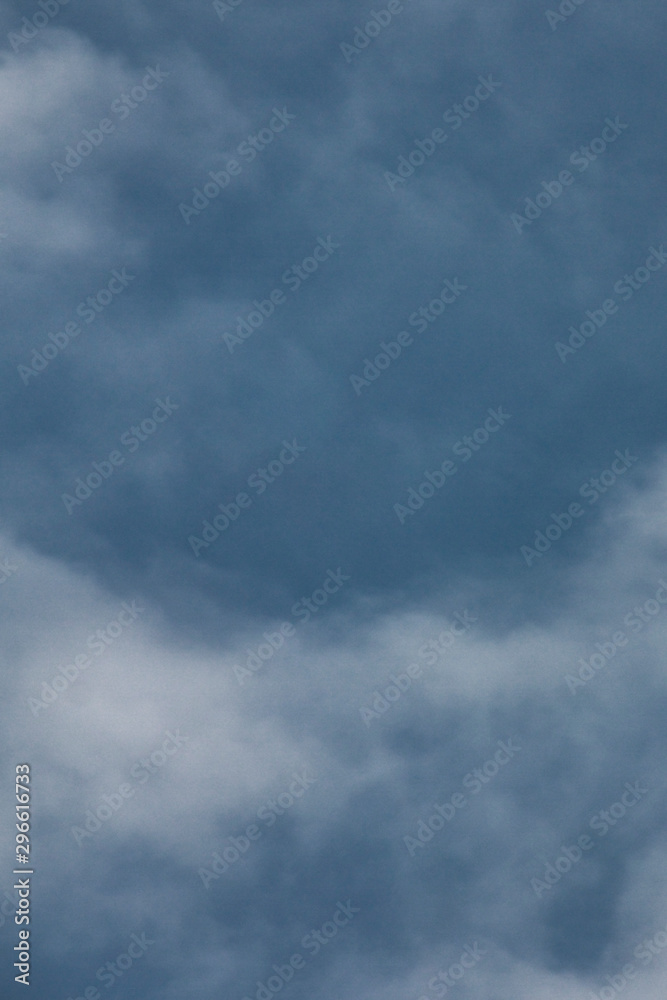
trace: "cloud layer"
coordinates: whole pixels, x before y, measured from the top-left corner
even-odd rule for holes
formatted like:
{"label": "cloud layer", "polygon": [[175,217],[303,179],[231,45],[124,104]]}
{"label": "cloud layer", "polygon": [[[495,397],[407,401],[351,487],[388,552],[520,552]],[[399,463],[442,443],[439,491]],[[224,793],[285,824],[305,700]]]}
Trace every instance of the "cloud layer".
{"label": "cloud layer", "polygon": [[[3,296],[1,597],[7,670],[2,715],[6,779],[26,760],[33,770],[32,984],[38,998],[120,997],[262,1000],[285,998],[607,1000],[623,993],[658,1000],[667,985],[664,814],[667,470],[661,316],[665,254],[659,118],[664,9],[647,0],[632,15],[618,2],[571,5],[413,0],[383,4],[167,3],[127,0],[106,11],[48,0],[31,8],[7,2],[2,10],[0,220]],[[5,810],[0,940],[12,982],[14,814]]]}

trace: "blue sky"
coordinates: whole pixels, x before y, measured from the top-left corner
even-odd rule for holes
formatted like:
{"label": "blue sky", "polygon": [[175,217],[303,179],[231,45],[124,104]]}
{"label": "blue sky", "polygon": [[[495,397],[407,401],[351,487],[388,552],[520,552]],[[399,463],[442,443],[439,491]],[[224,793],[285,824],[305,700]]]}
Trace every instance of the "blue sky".
{"label": "blue sky", "polygon": [[[5,780],[23,760],[33,767],[32,995],[38,998],[126,998],[382,1000],[579,1000],[623,994],[662,999],[667,984],[664,809],[667,593],[664,304],[667,249],[663,189],[664,6],[653,0],[544,4],[479,0],[306,3],[121,0],[110,8],[50,1],[1,5],[0,281],[3,285],[1,597],[6,682],[1,714]],[[6,810],[1,891],[12,899],[14,816]],[[17,931],[7,904],[0,929],[9,993]]]}

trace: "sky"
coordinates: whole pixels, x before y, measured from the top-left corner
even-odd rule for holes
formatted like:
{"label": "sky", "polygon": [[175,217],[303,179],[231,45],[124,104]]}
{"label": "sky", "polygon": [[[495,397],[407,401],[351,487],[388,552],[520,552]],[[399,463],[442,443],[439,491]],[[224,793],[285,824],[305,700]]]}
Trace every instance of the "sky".
{"label": "sky", "polygon": [[[0,607],[3,622],[2,777],[0,908],[3,996],[24,995],[15,967],[20,928],[29,932],[29,987],[35,1000],[307,1000],[613,1000],[617,995],[662,1000],[667,986],[666,811],[667,480],[664,321],[667,238],[663,186],[664,3],[590,0],[392,0],[307,3],[302,0],[121,0],[111,5],[43,0],[0,3],[0,281],[2,285]],[[15,774],[26,763],[30,779],[30,921],[17,925]]]}

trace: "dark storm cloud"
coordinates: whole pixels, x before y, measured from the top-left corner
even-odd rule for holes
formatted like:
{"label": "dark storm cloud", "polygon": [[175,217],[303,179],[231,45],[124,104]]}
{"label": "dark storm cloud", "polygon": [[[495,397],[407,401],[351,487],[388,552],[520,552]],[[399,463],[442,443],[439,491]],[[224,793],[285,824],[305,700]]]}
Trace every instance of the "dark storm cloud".
{"label": "dark storm cloud", "polygon": [[[113,45],[108,23],[81,23],[80,60],[91,59],[97,32],[104,36],[99,68],[123,65],[126,84],[140,79],[137,64],[161,63],[169,78],[60,186],[46,164],[79,131],[49,120],[50,140],[30,155],[36,183],[80,214],[112,213],[126,246],[103,263],[98,250],[61,308],[52,299],[21,324],[44,334],[23,337],[13,360],[23,364],[51,329],[76,316],[76,304],[105,284],[113,263],[137,274],[126,294],[24,390],[13,380],[11,420],[27,430],[35,423],[58,432],[59,467],[79,471],[106,457],[120,428],[139,418],[123,400],[136,395],[136,377],[182,399],[178,430],[156,477],[147,461],[105,485],[106,499],[81,510],[77,528],[63,527],[58,494],[66,491],[68,477],[47,476],[37,501],[62,552],[78,559],[102,531],[105,568],[134,551],[161,561],[161,577],[188,554],[184,542],[216,504],[229,502],[286,437],[302,435],[309,457],[264,500],[209,557],[227,605],[248,575],[262,578],[258,610],[274,605],[273,582],[294,562],[291,591],[332,561],[356,564],[355,586],[398,586],[427,565],[436,578],[460,572],[482,553],[507,556],[548,506],[566,501],[573,464],[589,475],[616,449],[650,433],[658,417],[651,393],[638,406],[632,376],[620,391],[619,325],[638,324],[633,349],[654,335],[655,286],[645,289],[581,354],[559,362],[553,344],[607,296],[613,280],[640,264],[660,235],[641,183],[619,189],[619,180],[653,142],[650,105],[631,99],[622,60],[609,90],[566,70],[573,53],[535,17],[518,31],[488,7],[475,12],[460,9],[440,18],[413,5],[348,67],[339,50],[346,10],[296,23],[283,18],[277,31],[293,35],[296,53],[274,45],[275,14],[252,21],[243,6],[221,24],[202,25],[211,9],[195,9],[178,44],[172,40],[173,10],[157,21],[143,55]],[[417,478],[446,459],[450,446],[500,404],[513,414],[512,424],[451,491],[402,531],[390,511]],[[609,115],[620,115],[629,130],[577,182],[519,236],[509,216],[569,164],[569,154],[598,135]],[[187,227],[177,211],[251,132],[265,126],[276,106],[296,119]],[[501,83],[482,108],[451,133],[447,144],[394,193],[382,177],[487,75]],[[411,348],[357,399],[348,379],[405,327],[416,338]],[[276,287],[289,298],[233,356],[220,338]],[[407,320],[434,299],[448,276],[470,290],[422,335]],[[341,249],[293,293],[280,277],[329,234]],[[68,88],[82,126],[95,126],[112,103],[89,95],[81,109],[77,79]],[[318,69],[334,86],[304,95],[302,84],[318,44],[326,49]],[[610,207],[615,217],[633,219],[633,239],[609,243]],[[592,58],[597,36],[581,10],[576,43]],[[407,100],[404,77],[419,55],[432,72],[415,74]],[[15,57],[27,73],[39,54],[38,41]],[[212,59],[211,31],[236,52]],[[100,403],[106,414],[104,429],[83,415]],[[34,516],[24,510],[21,530],[35,539]],[[573,288],[573,275],[584,274],[587,287]],[[98,447],[80,437],[97,429]],[[29,105],[16,127],[39,112]],[[104,75],[90,67],[98,91]],[[107,97],[124,91],[105,82]],[[300,539],[301,560],[289,559]],[[528,89],[519,69],[536,79]],[[360,561],[356,533],[366,542]],[[270,72],[262,71],[271,44]],[[622,418],[600,420],[611,409]]]}
{"label": "dark storm cloud", "polygon": [[[512,458],[505,453],[515,450],[517,437],[529,446],[538,462],[536,442],[531,443],[524,409],[533,401],[534,381],[546,378],[558,393],[564,374],[550,343],[538,349],[525,343],[532,333],[536,302],[525,324],[531,330],[498,330],[499,316],[514,312],[515,302],[506,274],[490,284],[479,245],[489,246],[489,204],[483,212],[466,205],[465,189],[470,183],[464,176],[473,165],[490,174],[498,146],[504,146],[501,135],[478,139],[482,116],[494,117],[496,125],[510,116],[508,105],[525,101],[523,94],[506,93],[513,86],[511,79],[460,135],[450,136],[457,143],[455,170],[459,175],[452,191],[445,190],[445,213],[466,214],[466,237],[462,233],[454,246],[447,239],[448,221],[441,220],[443,232],[435,244],[422,230],[421,212],[405,217],[405,200],[419,198],[424,186],[432,185],[432,163],[424,167],[423,176],[413,177],[405,191],[390,193],[381,179],[382,167],[390,168],[399,151],[410,152],[410,132],[423,135],[453,102],[426,93],[418,101],[419,113],[406,108],[397,114],[393,93],[373,91],[372,103],[363,102],[368,83],[360,87],[361,99],[349,92],[348,103],[362,106],[356,110],[370,124],[384,105],[382,130],[375,129],[374,146],[382,142],[382,151],[374,154],[377,164],[372,176],[353,129],[350,143],[348,122],[333,107],[327,114],[336,124],[347,151],[343,159],[340,148],[333,164],[325,154],[335,145],[327,135],[322,156],[320,129],[314,128],[313,110],[301,99],[292,104],[296,116],[293,133],[276,137],[275,146],[268,148],[245,168],[236,190],[230,186],[226,211],[214,202],[187,230],[176,214],[176,203],[172,205],[173,214],[160,212],[161,226],[170,218],[173,237],[159,241],[172,260],[155,244],[125,302],[115,304],[103,320],[121,328],[114,339],[125,356],[134,349],[142,368],[159,352],[160,379],[155,388],[171,387],[177,383],[184,402],[181,444],[172,463],[178,468],[164,469],[165,480],[159,485],[146,480],[144,468],[142,491],[152,496],[148,506],[120,479],[107,485],[107,495],[112,508],[127,511],[112,520],[105,514],[106,532],[112,532],[111,547],[127,556],[127,548],[150,547],[155,526],[149,524],[154,505],[167,493],[173,514],[168,527],[163,516],[158,522],[165,527],[159,540],[164,559],[165,549],[178,559],[187,523],[200,521],[191,498],[208,495],[212,503],[234,496],[254,469],[269,458],[272,442],[266,417],[272,419],[277,407],[284,414],[285,423],[272,440],[296,433],[304,426],[303,415],[308,414],[309,457],[298,472],[286,499],[295,516],[288,519],[278,489],[270,499],[262,516],[267,535],[276,539],[276,526],[281,523],[285,541],[268,553],[260,525],[234,526],[237,538],[227,546],[235,576],[254,566],[270,579],[273,567],[283,567],[286,551],[295,549],[290,521],[308,534],[309,570],[316,573],[315,560],[326,563],[334,558],[350,562],[347,539],[338,540],[340,527],[360,519],[368,550],[358,583],[373,584],[374,573],[387,582],[402,580],[423,560],[424,540],[435,530],[450,569],[472,549],[487,551],[499,535],[493,522],[495,513],[484,502],[484,476],[512,476]],[[504,402],[506,407],[520,410],[504,445],[500,441],[494,457],[482,456],[477,477],[469,477],[467,487],[456,484],[459,497],[421,519],[423,528],[395,534],[390,507],[411,483],[399,448],[398,464],[388,459],[401,437],[421,440],[419,465],[415,463],[415,475],[422,475],[420,466],[436,466],[447,453],[441,442],[473,430],[489,407]],[[266,320],[265,327],[231,357],[217,338],[235,324],[234,315],[247,315],[253,298],[261,300],[275,287],[286,288],[279,278],[292,265],[307,255],[320,235],[331,235],[342,243],[339,253],[320,273],[313,276],[279,314]],[[416,342],[378,384],[366,387],[364,399],[355,398],[348,381],[352,372],[362,373],[364,356],[374,356],[381,340],[392,339],[420,306],[426,306],[441,288],[445,276],[458,277],[471,289],[456,308],[436,323],[422,339],[415,333]],[[49,390],[42,387],[65,377],[70,385],[70,364],[84,364],[85,370],[74,376],[86,384],[85,396],[97,396],[88,386],[102,379],[99,362],[91,372],[92,355],[98,354],[90,338],[70,347],[66,358],[56,358],[51,368],[31,384],[13,407],[15,420],[22,421],[31,409],[31,402],[40,414]],[[146,220],[161,180],[155,176],[165,156],[169,161],[174,145],[170,133],[177,134],[176,148],[184,147],[180,116],[163,110],[160,131],[149,117],[153,109],[140,107],[134,115],[143,115],[141,136],[164,153],[141,183],[141,164],[134,175],[139,217]],[[308,199],[303,203],[301,178],[306,174],[311,185],[314,172],[320,179],[318,195],[335,192],[344,214],[334,224],[331,210],[304,234]],[[195,182],[207,176],[204,168],[220,166],[213,162],[215,137],[207,133],[205,148],[198,145],[194,161],[189,147],[191,183],[174,192],[174,202],[191,194]],[[83,450],[75,430],[83,424],[78,412],[63,442],[72,462],[101,459],[89,447]],[[171,80],[166,82],[159,98],[164,100],[171,87],[170,103],[179,103],[173,75],[180,76],[181,87],[192,80],[192,70],[185,72],[182,55],[176,69],[170,59]],[[584,393],[566,406],[573,416],[565,419],[565,434],[569,424],[584,422],[590,433],[593,421],[583,414],[589,404]],[[525,496],[535,479],[548,483],[561,477],[557,469],[545,477],[539,465],[512,490]],[[179,326],[166,335],[163,311],[180,287]],[[528,232],[517,239],[505,217],[496,225],[495,246],[532,238]],[[363,244],[370,243],[364,232],[376,234],[388,226],[387,246],[392,248],[371,256]],[[368,80],[374,51],[362,54],[367,63],[349,69],[346,87],[351,90],[357,72]],[[184,292],[184,276],[189,272],[188,290],[212,302],[202,328],[200,307]],[[82,511],[80,538],[96,532],[95,515]],[[554,281],[554,263],[543,262],[541,280],[559,285],[559,295],[563,294],[562,280]],[[517,161],[517,136],[503,137],[513,171]],[[226,456],[242,448],[245,468],[230,468]],[[536,417],[553,426],[553,405],[531,411]],[[476,77],[461,74],[460,98],[471,91]],[[97,268],[86,289],[94,292],[107,276]],[[391,409],[391,424],[383,433],[376,417]],[[523,370],[520,386],[512,375],[516,368],[505,361],[515,357]],[[237,287],[232,308],[225,306],[225,287]],[[405,138],[398,142],[390,131],[402,120]],[[68,319],[85,293],[74,295],[65,314]],[[146,343],[147,334],[158,321],[163,334]],[[390,555],[382,541],[390,530],[395,536]],[[205,406],[208,440],[202,440],[202,405]],[[126,314],[142,311],[140,330]],[[359,221],[340,225],[352,207]],[[196,387],[199,406],[188,406],[188,396]],[[535,178],[542,164],[523,154],[519,159],[534,164]],[[253,125],[260,125],[271,111],[267,101],[265,115],[255,115]],[[523,193],[533,194],[526,165]],[[258,244],[269,233],[269,258]],[[614,447],[625,442],[613,436],[613,426],[606,438]],[[150,295],[153,315],[146,315],[142,302]],[[235,397],[246,413],[234,419]],[[496,189],[504,182],[498,171],[491,176]],[[220,213],[238,224],[230,229],[229,223],[221,224]],[[175,265],[181,273],[175,282],[168,281]],[[475,400],[463,386],[475,382]],[[501,546],[515,543],[505,531]],[[360,166],[350,171],[350,157],[354,155]],[[236,244],[243,243],[246,256],[235,253]],[[101,440],[99,456],[105,457],[107,441]],[[337,540],[327,547],[321,532]],[[417,80],[416,89],[427,88],[428,80]],[[210,90],[217,82],[208,66]],[[186,274],[183,273],[183,254],[189,252]],[[65,491],[54,482],[48,485],[55,493]],[[499,519],[508,516],[506,508],[496,511]],[[117,190],[116,205],[123,199],[123,189]],[[53,427],[51,414],[41,423]],[[248,405],[252,407],[253,421],[247,419]],[[298,219],[299,241],[292,219]],[[588,446],[604,449],[600,440]],[[104,166],[119,178],[111,163]],[[591,360],[597,344],[588,347]],[[571,124],[571,148],[576,148]],[[249,249],[255,261],[254,267],[247,256]],[[120,151],[119,141],[109,154]],[[480,524],[491,524],[486,534]],[[109,136],[109,145],[121,137]],[[392,289],[386,305],[380,303]],[[556,404],[560,410],[564,402],[558,397]],[[515,106],[510,114],[523,113]],[[300,199],[297,213],[291,208]]]}

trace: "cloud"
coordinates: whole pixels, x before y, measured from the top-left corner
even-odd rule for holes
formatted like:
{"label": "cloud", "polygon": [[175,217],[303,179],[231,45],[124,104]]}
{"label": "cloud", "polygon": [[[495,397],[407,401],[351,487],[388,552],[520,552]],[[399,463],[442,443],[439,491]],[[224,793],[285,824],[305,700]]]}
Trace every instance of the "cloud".
{"label": "cloud", "polygon": [[[33,965],[37,991],[80,998],[137,934],[155,942],[112,984],[120,995],[255,998],[297,952],[307,959],[285,986],[285,996],[396,998],[450,996],[601,999],[631,961],[638,977],[617,992],[665,995],[661,945],[647,962],[634,952],[667,924],[659,893],[663,855],[665,484],[660,271],[641,272],[650,253],[662,254],[660,142],[653,109],[662,71],[656,2],[629,24],[621,4],[584,4],[553,32],[542,8],[524,4],[408,2],[347,62],[341,49],[373,15],[363,3],[289,7],[246,0],[220,18],[212,3],[163,5],[145,0],[103,11],[68,4],[27,44],[2,55],[0,207],[3,313],[0,593],[7,670],[2,713],[6,770],[27,759],[33,773],[34,927],[42,958]],[[10,875],[0,887],[0,940],[13,943]],[[2,816],[5,873],[12,871],[13,815]],[[9,3],[3,22],[10,33],[35,13]],[[459,958],[477,942],[485,955],[457,981]],[[511,220],[532,198],[540,210],[519,232]],[[596,153],[607,118],[628,126]],[[497,81],[488,99],[473,109],[479,78]],[[345,926],[332,922],[341,905],[359,909]],[[630,808],[623,796],[638,782],[645,789]],[[209,202],[185,221],[180,207]],[[357,394],[349,376],[371,374]]]}

